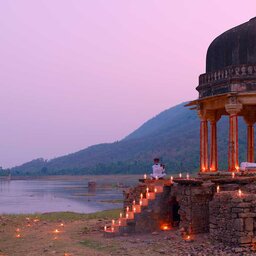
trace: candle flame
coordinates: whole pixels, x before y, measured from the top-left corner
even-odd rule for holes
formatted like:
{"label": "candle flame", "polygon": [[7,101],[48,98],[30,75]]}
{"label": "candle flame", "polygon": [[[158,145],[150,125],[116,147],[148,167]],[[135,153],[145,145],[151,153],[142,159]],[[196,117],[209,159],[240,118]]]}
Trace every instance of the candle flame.
{"label": "candle flame", "polygon": [[140,196],[141,200],[143,198],[143,194],[141,192]]}
{"label": "candle flame", "polygon": [[112,220],[112,224],[114,225],[115,224],[115,220]]}
{"label": "candle flame", "polygon": [[155,187],[154,192],[157,193],[157,188],[156,189]]}
{"label": "candle flame", "polygon": [[126,209],[127,213],[129,211],[129,207],[127,205]]}
{"label": "candle flame", "polygon": [[18,228],[17,227],[16,232],[20,232],[20,228]]}
{"label": "candle flame", "polygon": [[218,184],[217,189],[217,193],[221,192],[220,191],[220,186]]}
{"label": "candle flame", "polygon": [[144,175],[144,179],[147,179],[147,175],[145,173]]}
{"label": "candle flame", "polygon": [[134,199],[133,201],[133,205],[137,204],[136,203]]}
{"label": "candle flame", "polygon": [[148,194],[149,191],[149,188],[147,186],[146,190]]}
{"label": "candle flame", "polygon": [[187,173],[186,178],[189,179],[190,178],[189,173]]}
{"label": "candle flame", "polygon": [[126,216],[127,220],[129,216],[127,212]]}
{"label": "candle flame", "polygon": [[182,173],[180,173],[179,176],[180,179],[182,177]]}
{"label": "candle flame", "polygon": [[104,226],[104,231],[107,231],[107,226]]}
{"label": "candle flame", "polygon": [[122,213],[120,213],[120,218],[122,218]]}
{"label": "candle flame", "polygon": [[21,235],[20,234],[16,234],[16,238],[21,238]]}
{"label": "candle flame", "polygon": [[139,203],[140,205],[141,207],[142,205],[142,201],[141,199]]}
{"label": "candle flame", "polygon": [[57,233],[56,234],[61,232],[57,229],[56,228],[53,232],[53,233]]}
{"label": "candle flame", "polygon": [[171,182],[173,182],[173,176],[170,177]]}
{"label": "candle flame", "polygon": [[241,196],[242,196],[242,192],[240,188],[238,191],[238,195]]}
{"label": "candle flame", "polygon": [[135,208],[134,206],[133,211],[136,212],[136,207]]}
{"label": "candle flame", "polygon": [[235,178],[235,174],[236,173],[232,172],[232,178]]}

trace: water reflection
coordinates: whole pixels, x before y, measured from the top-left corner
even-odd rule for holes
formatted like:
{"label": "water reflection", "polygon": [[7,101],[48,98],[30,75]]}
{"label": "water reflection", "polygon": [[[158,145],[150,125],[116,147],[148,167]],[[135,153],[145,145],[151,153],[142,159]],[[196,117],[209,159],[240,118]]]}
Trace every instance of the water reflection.
{"label": "water reflection", "polygon": [[[113,204],[105,201],[122,199],[122,188],[113,188],[110,186],[103,186],[103,183],[106,182],[106,178],[97,177],[97,189],[92,190],[88,190],[88,185],[89,178],[84,177],[82,178],[74,178],[70,179],[65,177],[66,178],[55,180],[36,179],[30,180],[0,180],[0,214],[7,213],[37,213],[61,211],[69,211],[81,213],[88,213],[101,210],[117,208],[121,207],[121,204]],[[134,177],[129,180],[127,185],[130,185],[136,181],[136,177]],[[123,180],[121,176],[119,180]]]}

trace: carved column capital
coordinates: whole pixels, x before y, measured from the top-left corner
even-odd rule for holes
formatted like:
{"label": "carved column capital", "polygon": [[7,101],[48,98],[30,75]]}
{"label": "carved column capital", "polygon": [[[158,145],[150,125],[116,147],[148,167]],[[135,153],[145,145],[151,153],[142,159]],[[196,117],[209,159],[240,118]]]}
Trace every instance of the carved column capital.
{"label": "carved column capital", "polygon": [[225,109],[229,115],[236,115],[242,110],[243,106],[241,103],[237,103],[233,104],[231,103],[229,103],[225,105]]}
{"label": "carved column capital", "polygon": [[221,115],[218,111],[214,110],[207,110],[207,112],[206,116],[208,121],[212,124],[217,123],[221,117]]}

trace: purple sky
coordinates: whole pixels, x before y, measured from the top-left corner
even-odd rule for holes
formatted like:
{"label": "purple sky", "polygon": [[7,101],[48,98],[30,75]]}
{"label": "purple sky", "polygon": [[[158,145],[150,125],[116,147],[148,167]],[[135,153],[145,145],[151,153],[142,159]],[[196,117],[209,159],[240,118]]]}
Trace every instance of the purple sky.
{"label": "purple sky", "polygon": [[53,0],[46,1],[33,0],[1,0],[0,5],[0,79],[1,83],[0,100],[1,133],[0,140],[0,166],[7,167],[14,166],[38,157],[51,158],[79,150],[93,144],[120,140],[147,120],[165,109],[187,100],[195,99],[197,95],[195,90],[199,74],[204,73],[206,50],[211,41],[222,32],[255,16],[256,4],[255,0],[240,1],[228,0],[216,0],[212,1],[198,0],[193,1],[185,0]]}

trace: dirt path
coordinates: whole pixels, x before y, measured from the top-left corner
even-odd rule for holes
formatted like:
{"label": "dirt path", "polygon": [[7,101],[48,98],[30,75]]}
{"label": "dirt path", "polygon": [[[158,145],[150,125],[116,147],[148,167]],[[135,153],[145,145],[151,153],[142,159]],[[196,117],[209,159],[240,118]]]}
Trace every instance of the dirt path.
{"label": "dirt path", "polygon": [[[47,218],[33,217],[26,219],[26,216],[17,218],[9,216],[0,217],[0,256],[46,256],[50,255],[63,256],[78,256],[125,255],[153,255],[188,255],[216,255],[256,255],[251,253],[247,254],[241,254],[238,248],[233,248],[223,245],[210,243],[207,235],[197,235],[194,242],[185,242],[181,237],[178,231],[166,231],[153,234],[136,235],[132,236],[109,238],[104,238],[102,234],[102,230],[105,224],[109,223],[109,218],[84,219],[80,217],[76,220],[47,220]],[[19,233],[21,237],[16,237]]]}

